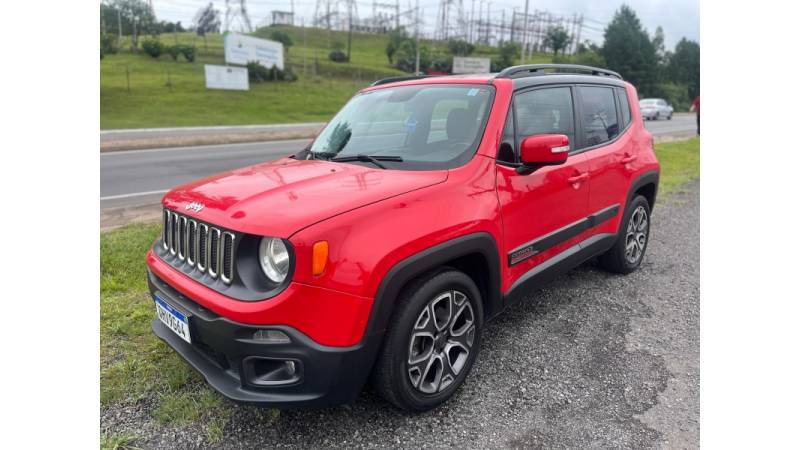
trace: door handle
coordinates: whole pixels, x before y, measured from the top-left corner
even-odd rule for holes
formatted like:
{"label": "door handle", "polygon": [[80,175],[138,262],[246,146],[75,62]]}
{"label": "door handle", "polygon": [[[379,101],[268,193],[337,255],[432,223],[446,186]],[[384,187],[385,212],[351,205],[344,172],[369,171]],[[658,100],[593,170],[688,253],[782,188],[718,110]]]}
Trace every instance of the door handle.
{"label": "door handle", "polygon": [[589,176],[588,172],[585,172],[578,175],[571,177],[567,179],[568,182],[573,184],[581,182],[588,179],[590,177]]}
{"label": "door handle", "polygon": [[638,155],[626,155],[621,159],[621,163],[623,164],[627,164],[632,162],[636,160],[638,157]]}

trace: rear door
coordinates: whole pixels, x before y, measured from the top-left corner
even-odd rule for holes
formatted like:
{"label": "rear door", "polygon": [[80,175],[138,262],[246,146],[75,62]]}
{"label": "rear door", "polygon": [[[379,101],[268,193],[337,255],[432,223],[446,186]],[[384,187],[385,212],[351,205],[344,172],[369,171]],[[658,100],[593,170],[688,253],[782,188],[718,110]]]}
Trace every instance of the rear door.
{"label": "rear door", "polygon": [[586,157],[589,173],[590,192],[588,204],[588,214],[592,223],[591,234],[614,233],[625,206],[628,188],[637,156],[630,131],[632,120],[629,102],[624,89],[603,85],[582,85],[577,87],[578,101],[578,108],[580,112],[579,137],[579,152]]}
{"label": "rear door", "polygon": [[538,88],[515,94],[498,157],[497,175],[497,187],[503,223],[506,261],[507,268],[504,285],[506,289],[524,273],[580,241],[585,231],[580,222],[586,217],[589,192],[587,179],[588,166],[585,155],[571,155],[563,165],[542,167],[529,174],[519,174],[515,171],[519,161],[520,142],[526,137],[538,134],[566,134],[573,144],[575,137],[575,113],[574,90],[570,85]]}

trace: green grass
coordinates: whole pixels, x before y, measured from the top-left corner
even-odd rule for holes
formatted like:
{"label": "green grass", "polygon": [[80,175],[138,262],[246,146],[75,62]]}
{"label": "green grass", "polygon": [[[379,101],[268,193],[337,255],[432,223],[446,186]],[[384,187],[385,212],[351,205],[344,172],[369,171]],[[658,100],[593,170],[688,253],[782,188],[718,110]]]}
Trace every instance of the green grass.
{"label": "green grass", "polygon": [[106,433],[102,433],[100,440],[100,446],[101,450],[136,450],[139,448],[132,445],[138,437],[132,435],[114,435]]}
{"label": "green grass", "polygon": [[700,138],[691,139],[660,144],[655,145],[656,156],[661,164],[661,174],[659,182],[658,194],[659,200],[674,193],[681,192],[686,183],[700,177]]}
{"label": "green grass", "polygon": [[[122,40],[119,53],[105,56],[100,65],[101,129],[186,126],[231,125],[327,121],[357,91],[379,78],[406,74],[389,65],[385,52],[387,36],[353,33],[351,61],[347,63],[334,63],[327,59],[333,42],[347,43],[347,36],[344,32],[307,28],[304,45],[303,29],[295,27],[271,27],[258,29],[254,34],[266,38],[274,30],[286,31],[295,43],[287,52],[286,61],[300,77],[297,82],[251,83],[249,91],[206,90],[204,78],[204,64],[224,64],[223,35],[208,35],[206,41],[191,33],[167,33],[158,38],[165,44],[193,44],[198,48],[195,63],[189,63],[181,56],[176,63],[166,54],[154,59],[140,51],[137,55],[130,52],[128,38]],[[474,56],[496,56],[496,48],[478,47]],[[444,55],[446,51],[443,43],[428,42],[433,54]],[[531,62],[551,62],[550,55],[535,55]]]}

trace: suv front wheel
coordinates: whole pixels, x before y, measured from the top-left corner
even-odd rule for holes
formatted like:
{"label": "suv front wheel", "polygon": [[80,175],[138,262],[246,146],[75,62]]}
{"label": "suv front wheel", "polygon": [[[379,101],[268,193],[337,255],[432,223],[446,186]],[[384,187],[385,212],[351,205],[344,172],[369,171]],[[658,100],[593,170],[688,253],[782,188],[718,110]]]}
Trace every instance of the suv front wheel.
{"label": "suv front wheel", "polygon": [[405,288],[400,297],[375,368],[373,383],[382,396],[399,408],[411,411],[424,411],[435,407],[448,400],[453,395],[469,373],[479,351],[483,321],[481,295],[472,279],[462,272],[445,268],[417,279]]}
{"label": "suv front wheel", "polygon": [[599,257],[600,266],[609,271],[624,274],[631,273],[641,265],[647,246],[649,238],[650,216],[650,204],[644,196],[637,195],[627,207],[618,231],[617,240],[613,247]]}

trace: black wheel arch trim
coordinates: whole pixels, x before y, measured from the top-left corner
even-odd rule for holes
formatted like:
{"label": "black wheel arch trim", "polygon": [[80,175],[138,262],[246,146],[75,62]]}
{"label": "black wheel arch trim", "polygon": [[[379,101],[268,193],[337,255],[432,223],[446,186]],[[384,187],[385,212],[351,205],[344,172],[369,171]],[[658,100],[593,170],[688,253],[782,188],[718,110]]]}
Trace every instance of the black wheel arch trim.
{"label": "black wheel arch trim", "polygon": [[636,178],[632,183],[629,189],[626,201],[626,206],[631,203],[637,191],[648,184],[654,184],[654,190],[652,202],[650,205],[651,212],[654,208],[658,191],[660,174],[658,170],[653,170],[644,173]]}
{"label": "black wheel arch trim", "polygon": [[436,245],[406,258],[394,265],[384,277],[377,292],[369,319],[365,336],[373,336],[377,334],[383,334],[387,328],[397,299],[402,289],[409,281],[430,270],[443,265],[449,261],[475,253],[479,254],[486,259],[488,268],[486,292],[487,296],[484,300],[485,320],[502,310],[500,272],[500,257],[497,243],[490,233],[484,232],[477,232],[452,239]]}

